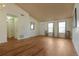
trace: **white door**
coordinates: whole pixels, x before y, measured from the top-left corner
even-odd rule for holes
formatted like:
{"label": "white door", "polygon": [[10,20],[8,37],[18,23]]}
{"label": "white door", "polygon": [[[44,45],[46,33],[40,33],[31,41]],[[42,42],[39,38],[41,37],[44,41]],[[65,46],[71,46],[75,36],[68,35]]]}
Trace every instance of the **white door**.
{"label": "white door", "polygon": [[48,23],[48,36],[53,36],[53,27],[54,23]]}
{"label": "white door", "polygon": [[59,29],[58,27],[58,37],[65,38],[66,26],[66,22],[65,21],[63,22],[59,22],[58,25]]}

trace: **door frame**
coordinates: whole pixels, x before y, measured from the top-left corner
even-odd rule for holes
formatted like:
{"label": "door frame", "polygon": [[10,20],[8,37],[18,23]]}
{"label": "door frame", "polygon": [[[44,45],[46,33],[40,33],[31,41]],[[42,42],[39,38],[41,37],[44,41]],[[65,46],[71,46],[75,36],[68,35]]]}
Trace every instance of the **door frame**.
{"label": "door frame", "polygon": [[[12,37],[8,37],[8,24],[7,25],[7,37],[8,39],[13,38],[15,38],[15,33]],[[18,16],[15,15],[7,14],[7,16],[16,17]],[[15,32],[15,23],[14,25],[15,21],[15,18],[13,22],[14,30],[14,34]],[[6,19],[8,20],[8,18]],[[6,22],[8,23],[8,21]]]}

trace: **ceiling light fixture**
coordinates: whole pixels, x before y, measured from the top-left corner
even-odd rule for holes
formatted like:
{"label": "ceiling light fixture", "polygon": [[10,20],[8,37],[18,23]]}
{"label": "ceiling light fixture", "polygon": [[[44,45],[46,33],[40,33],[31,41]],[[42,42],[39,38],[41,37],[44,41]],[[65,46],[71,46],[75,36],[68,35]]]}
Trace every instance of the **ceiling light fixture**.
{"label": "ceiling light fixture", "polygon": [[4,8],[6,5],[4,4],[0,4],[0,9]]}

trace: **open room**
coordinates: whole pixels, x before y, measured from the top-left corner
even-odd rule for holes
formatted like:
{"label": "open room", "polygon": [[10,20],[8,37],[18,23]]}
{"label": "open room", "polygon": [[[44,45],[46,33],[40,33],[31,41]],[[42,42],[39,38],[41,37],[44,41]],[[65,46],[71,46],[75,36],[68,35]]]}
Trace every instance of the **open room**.
{"label": "open room", "polygon": [[17,4],[13,3],[0,3],[0,56],[78,56],[79,54],[79,35],[78,37],[79,33],[79,4],[77,3],[15,3]]}

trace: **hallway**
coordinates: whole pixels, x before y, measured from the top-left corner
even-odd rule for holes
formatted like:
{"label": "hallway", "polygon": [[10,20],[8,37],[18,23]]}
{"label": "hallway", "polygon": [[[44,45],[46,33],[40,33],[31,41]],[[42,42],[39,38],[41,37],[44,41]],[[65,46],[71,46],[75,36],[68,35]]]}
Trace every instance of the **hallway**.
{"label": "hallway", "polygon": [[6,43],[0,44],[0,55],[4,56],[8,56],[6,55],[11,56],[77,56],[77,54],[73,46],[71,39],[62,39],[49,37],[41,36],[35,36],[37,37],[32,37],[27,39],[19,40],[14,40],[14,38],[8,39],[10,40]]}

